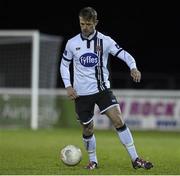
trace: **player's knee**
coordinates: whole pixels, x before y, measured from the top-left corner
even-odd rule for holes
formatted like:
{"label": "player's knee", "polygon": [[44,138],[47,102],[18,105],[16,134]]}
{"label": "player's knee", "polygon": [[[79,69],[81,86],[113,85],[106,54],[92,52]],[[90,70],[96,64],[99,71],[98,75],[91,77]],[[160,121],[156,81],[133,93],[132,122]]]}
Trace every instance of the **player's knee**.
{"label": "player's knee", "polygon": [[113,124],[115,128],[121,128],[122,127],[124,123],[122,122],[114,122],[114,124]]}
{"label": "player's knee", "polygon": [[85,136],[89,136],[93,134],[93,121],[91,121],[91,122],[85,125],[83,125],[83,133]]}
{"label": "player's knee", "polygon": [[119,128],[123,126],[124,124],[124,120],[123,122],[122,116],[117,114],[113,119],[113,124],[115,128]]}

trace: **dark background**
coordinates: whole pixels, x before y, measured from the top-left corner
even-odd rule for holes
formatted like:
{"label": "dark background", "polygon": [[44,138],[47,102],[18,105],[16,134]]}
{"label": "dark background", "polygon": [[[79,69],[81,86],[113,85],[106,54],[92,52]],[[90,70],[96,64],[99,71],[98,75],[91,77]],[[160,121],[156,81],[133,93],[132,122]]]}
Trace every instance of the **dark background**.
{"label": "dark background", "polygon": [[[58,35],[63,36],[65,40],[63,45],[62,50],[67,39],[78,33],[80,29],[79,26],[78,13],[81,8],[85,6],[92,6],[97,10],[99,23],[96,29],[112,37],[121,46],[134,56],[137,62],[137,64],[142,73],[142,84],[136,85],[130,82],[130,77],[127,76],[129,69],[116,59],[111,59],[111,73],[112,83],[114,87],[127,88],[176,89],[180,89],[180,75],[179,62],[180,56],[179,52],[180,48],[179,41],[179,35],[180,29],[179,25],[180,13],[178,2],[172,1],[165,2],[157,1],[107,1],[103,3],[103,1],[58,1],[60,2],[54,1],[11,1],[5,0],[7,1],[1,1],[0,14],[0,29],[38,29],[43,33]],[[58,80],[58,86],[61,86],[61,80]]]}

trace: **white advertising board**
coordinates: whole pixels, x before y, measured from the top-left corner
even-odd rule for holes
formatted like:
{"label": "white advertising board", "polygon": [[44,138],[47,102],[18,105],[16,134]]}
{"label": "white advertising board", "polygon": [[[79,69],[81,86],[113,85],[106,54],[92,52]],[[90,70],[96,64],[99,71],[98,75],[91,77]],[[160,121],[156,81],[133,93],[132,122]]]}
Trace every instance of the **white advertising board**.
{"label": "white advertising board", "polygon": [[[159,91],[161,90],[156,91],[148,90],[150,91],[134,90],[113,90],[114,93],[118,101],[126,124],[132,129],[137,129],[141,130],[145,129],[149,130],[153,129],[164,130],[180,130],[180,91]],[[95,105],[95,113],[94,117],[95,127],[98,129],[107,129],[112,127],[110,120],[104,115],[99,114],[99,108]]]}

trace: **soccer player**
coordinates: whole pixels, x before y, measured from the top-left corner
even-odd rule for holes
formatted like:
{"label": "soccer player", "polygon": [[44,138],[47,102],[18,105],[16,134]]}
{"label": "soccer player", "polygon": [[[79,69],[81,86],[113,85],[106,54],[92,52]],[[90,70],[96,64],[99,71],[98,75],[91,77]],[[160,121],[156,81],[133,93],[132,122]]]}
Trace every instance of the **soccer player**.
{"label": "soccer player", "polygon": [[[130,69],[130,74],[135,82],[140,82],[141,78],[141,73],[137,68],[135,59],[126,51],[117,44],[111,37],[107,36],[96,30],[96,26],[98,23],[96,10],[91,7],[85,7],[79,11],[79,18],[81,33],[68,40],[64,51],[60,66],[60,72],[68,95],[75,103],[75,107],[78,118],[82,126],[82,138],[89,157],[89,162],[86,168],[89,169],[95,169],[98,165],[98,161],[96,153],[96,139],[93,130],[93,116],[95,103],[97,104],[100,110],[101,114],[106,114],[111,121],[116,131],[121,142],[125,147],[130,156],[133,168],[140,168],[149,169],[153,167],[152,163],[144,160],[138,156],[136,150],[131,132],[123,120],[123,117],[116,98],[110,88],[110,83],[108,79],[109,75],[108,68],[107,70],[108,55],[111,54],[124,61]],[[74,80],[72,85],[70,78],[70,71],[69,66],[72,61],[73,65]]]}

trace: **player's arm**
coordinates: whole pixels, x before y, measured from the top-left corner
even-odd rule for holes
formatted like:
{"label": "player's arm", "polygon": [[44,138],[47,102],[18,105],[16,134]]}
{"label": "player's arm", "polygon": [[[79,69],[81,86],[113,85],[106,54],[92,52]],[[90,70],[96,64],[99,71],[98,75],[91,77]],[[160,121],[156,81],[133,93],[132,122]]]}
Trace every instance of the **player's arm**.
{"label": "player's arm", "polygon": [[78,96],[75,90],[72,86],[67,86],[69,87],[66,87],[68,97],[72,100],[76,99]]}
{"label": "player's arm", "polygon": [[60,72],[62,79],[64,83],[65,88],[71,86],[70,75],[69,67],[71,62],[72,61],[67,59],[63,57],[62,56],[60,67]]}
{"label": "player's arm", "polygon": [[118,45],[114,40],[110,38],[109,40],[110,46],[110,53],[114,56],[122,60],[127,64],[130,69],[130,74],[134,81],[136,82],[140,82],[141,78],[141,73],[137,68],[135,59],[133,58],[131,54],[130,54]]}
{"label": "player's arm", "polygon": [[75,99],[77,96],[76,92],[72,86],[70,78],[70,69],[69,69],[71,61],[72,61],[72,51],[69,49],[70,47],[68,42],[64,51],[63,56],[61,60],[60,68],[60,72],[62,79],[64,83],[65,89],[66,87],[68,97],[72,98],[70,99]]}
{"label": "player's arm", "polygon": [[127,64],[130,69],[130,74],[134,81],[136,82],[140,82],[141,78],[141,73],[138,69],[136,65],[135,59],[126,51],[122,49],[122,51],[116,56],[122,60]]}
{"label": "player's arm", "polygon": [[73,87],[72,87],[70,79],[70,73],[69,68],[71,61],[66,59],[66,58],[63,57],[61,61],[60,67],[60,71],[62,79],[64,83],[65,87],[66,88],[68,97],[73,100],[73,99],[77,98],[77,94]]}
{"label": "player's arm", "polygon": [[134,81],[136,82],[140,82],[141,78],[141,73],[137,68],[133,68],[133,70],[132,68],[130,74]]}

